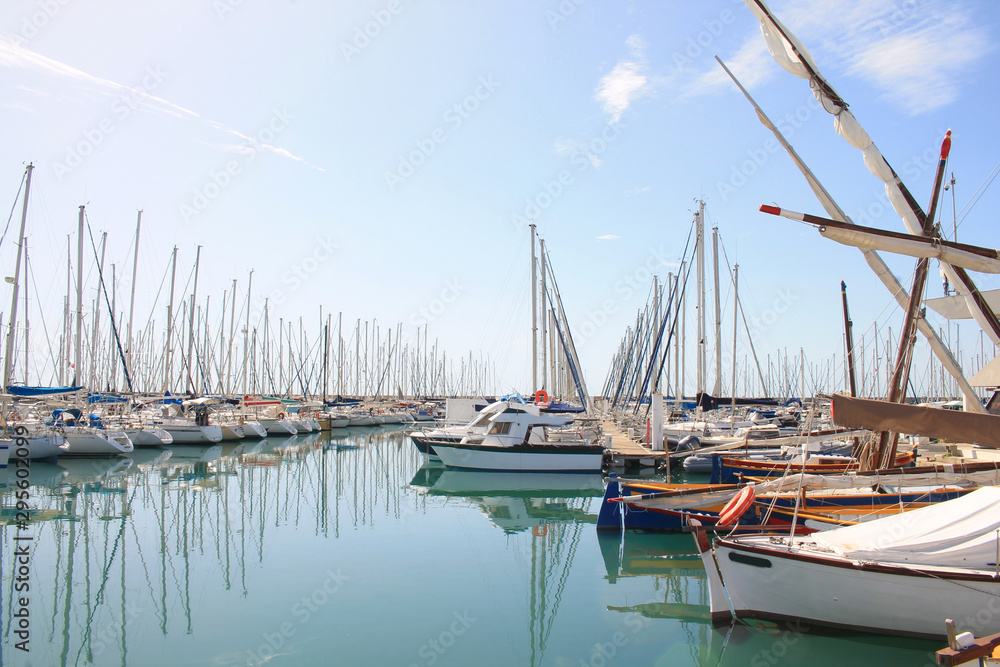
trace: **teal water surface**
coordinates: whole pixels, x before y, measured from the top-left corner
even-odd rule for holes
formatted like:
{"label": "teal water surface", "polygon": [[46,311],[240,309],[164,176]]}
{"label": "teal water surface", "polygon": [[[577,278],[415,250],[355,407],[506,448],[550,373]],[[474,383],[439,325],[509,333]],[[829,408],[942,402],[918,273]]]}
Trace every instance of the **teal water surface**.
{"label": "teal water surface", "polygon": [[[609,665],[932,665],[937,643],[876,636],[816,634],[801,626],[712,627],[708,619],[707,581],[688,535],[598,536],[595,525],[604,485],[600,476],[461,472],[426,466],[402,428],[377,426],[223,446],[138,449],[130,459],[62,459],[57,463],[32,462],[27,480],[31,522],[20,529],[16,524],[16,468],[0,471],[3,524],[0,528],[0,665],[187,665],[212,666],[358,665],[441,666],[498,665],[604,666]],[[15,648],[27,609],[27,652]],[[15,550],[26,542],[30,547],[26,574]]]}

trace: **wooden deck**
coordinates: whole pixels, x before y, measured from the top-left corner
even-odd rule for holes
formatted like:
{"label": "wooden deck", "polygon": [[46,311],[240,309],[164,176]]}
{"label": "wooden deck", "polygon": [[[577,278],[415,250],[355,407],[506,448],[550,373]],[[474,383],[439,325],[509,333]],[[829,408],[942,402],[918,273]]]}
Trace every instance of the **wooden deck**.
{"label": "wooden deck", "polygon": [[655,467],[665,455],[665,452],[654,452],[647,446],[639,443],[629,438],[619,425],[610,420],[604,420],[601,425],[606,439],[610,435],[610,449],[612,456],[612,466],[617,467]]}

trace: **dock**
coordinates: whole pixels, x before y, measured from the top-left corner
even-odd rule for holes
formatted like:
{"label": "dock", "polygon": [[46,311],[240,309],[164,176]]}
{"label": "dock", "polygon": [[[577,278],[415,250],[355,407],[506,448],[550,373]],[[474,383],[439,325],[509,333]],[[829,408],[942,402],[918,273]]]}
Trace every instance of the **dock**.
{"label": "dock", "polygon": [[604,435],[606,448],[611,452],[611,467],[628,469],[642,467],[654,467],[658,466],[667,452],[655,452],[648,446],[635,441],[628,436],[617,423],[609,419],[604,419],[601,424]]}

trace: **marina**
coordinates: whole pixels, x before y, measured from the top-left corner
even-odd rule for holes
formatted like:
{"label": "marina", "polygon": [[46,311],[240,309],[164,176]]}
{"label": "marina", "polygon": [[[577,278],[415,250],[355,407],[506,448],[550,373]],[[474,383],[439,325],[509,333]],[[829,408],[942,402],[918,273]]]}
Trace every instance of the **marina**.
{"label": "marina", "polygon": [[[333,653],[352,663],[440,665],[495,664],[551,665],[608,663],[703,665],[743,665],[776,650],[788,659],[816,664],[923,664],[940,642],[903,642],[893,637],[841,638],[767,626],[712,627],[708,614],[707,579],[689,536],[633,533],[623,543],[594,530],[603,488],[601,475],[464,472],[426,465],[400,426],[378,426],[237,444],[138,449],[127,458],[34,462],[31,467],[32,607],[32,658],[37,664],[250,665],[283,659],[290,664],[319,664]],[[393,642],[371,642],[371,625],[395,628]],[[8,640],[0,644],[4,664],[22,664]],[[0,535],[6,544],[16,527],[5,520]],[[14,580],[4,577],[1,594],[9,600]],[[6,638],[14,629],[6,619],[1,629]],[[5,498],[15,478],[8,470]]]}
{"label": "marina", "polygon": [[743,0],[734,7],[674,2],[596,3],[294,3],[280,7],[224,2],[95,8],[14,0],[0,46],[9,158],[0,170],[12,206],[0,242],[5,281],[0,310],[0,665],[183,665],[226,666],[337,665],[604,667],[612,665],[1000,665],[1000,254],[992,221],[1000,163],[990,93],[1000,89],[993,47],[1000,11],[982,0],[902,3]]}

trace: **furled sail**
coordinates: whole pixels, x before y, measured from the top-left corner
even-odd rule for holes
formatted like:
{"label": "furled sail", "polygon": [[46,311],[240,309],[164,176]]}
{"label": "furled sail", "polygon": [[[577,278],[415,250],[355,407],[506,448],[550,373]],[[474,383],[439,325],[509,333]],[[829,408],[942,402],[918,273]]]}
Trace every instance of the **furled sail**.
{"label": "furled sail", "polygon": [[824,237],[842,244],[868,250],[880,250],[920,258],[932,258],[971,270],[988,273],[1000,273],[1000,251],[939,239],[859,226],[767,205],[761,205],[760,211],[818,226],[819,233]]}
{"label": "furled sail", "polygon": [[[854,224],[840,207],[768,116],[722,61],[717,56],[716,59],[754,108],[761,123],[772,132],[776,139],[789,155],[830,217],[849,224]],[[959,364],[933,327],[924,318],[918,318],[916,327],[928,342],[932,350],[949,374],[956,380],[963,395],[969,398],[970,410],[985,412],[985,408],[980,405],[972,387],[968,382]],[[909,298],[908,292],[899,282],[879,254],[875,251],[862,249],[866,262],[896,301],[901,308],[906,309]]]}
{"label": "furled sail", "polygon": [[[820,74],[811,56],[798,40],[772,13],[762,0],[743,0],[748,8],[761,22],[761,29],[770,52],[778,64],[798,77],[808,79],[814,95],[826,111],[835,117],[835,130],[854,147],[862,151],[865,166],[884,183],[887,198],[912,235],[921,235],[926,215],[850,110],[847,104],[833,89]],[[949,280],[966,300],[975,319],[995,344],[1000,345],[1000,327],[994,312],[986,312],[986,307],[977,290],[962,269],[957,270],[950,264],[942,261],[942,268]]]}

